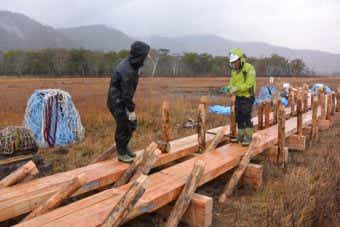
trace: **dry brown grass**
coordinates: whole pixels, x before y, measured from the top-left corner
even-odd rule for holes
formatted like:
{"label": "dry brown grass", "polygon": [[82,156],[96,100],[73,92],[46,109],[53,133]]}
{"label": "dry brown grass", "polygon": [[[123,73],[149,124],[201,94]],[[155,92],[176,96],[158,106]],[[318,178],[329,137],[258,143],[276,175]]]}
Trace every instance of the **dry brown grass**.
{"label": "dry brown grass", "polygon": [[[214,216],[214,226],[331,226],[339,222],[339,196],[339,174],[340,170],[339,157],[339,149],[340,123],[333,130],[322,135],[321,143],[314,145],[308,152],[293,154],[288,168],[284,171],[265,163],[265,184],[261,192],[251,193],[247,189],[239,190],[234,198],[225,206],[218,206],[215,201]],[[6,78],[0,80],[1,97],[0,102],[0,129],[9,125],[20,125],[23,119],[26,103],[28,99],[35,89],[44,88],[59,88],[70,92],[86,129],[86,139],[80,143],[67,148],[68,153],[53,152],[46,150],[39,151],[47,162],[52,163],[53,169],[50,174],[86,165],[97,155],[112,144],[115,125],[114,121],[106,106],[107,92],[109,79],[85,79],[81,78],[67,79],[16,79]],[[172,137],[176,138],[194,133],[194,130],[183,129],[181,124],[189,118],[195,119],[200,95],[210,95],[209,104],[223,104],[227,102],[223,95],[214,95],[214,91],[227,83],[227,78],[142,78],[136,95],[137,111],[139,127],[131,142],[132,149],[142,149],[160,135],[161,104],[164,99],[170,101],[171,111]],[[334,88],[340,85],[340,77],[334,78],[320,77],[318,78],[284,78],[295,85],[306,83],[324,82]],[[203,187],[200,191],[216,198],[225,183],[225,176]],[[219,126],[227,122],[225,117],[208,114],[208,128]],[[258,78],[258,87],[265,83],[266,79]]]}

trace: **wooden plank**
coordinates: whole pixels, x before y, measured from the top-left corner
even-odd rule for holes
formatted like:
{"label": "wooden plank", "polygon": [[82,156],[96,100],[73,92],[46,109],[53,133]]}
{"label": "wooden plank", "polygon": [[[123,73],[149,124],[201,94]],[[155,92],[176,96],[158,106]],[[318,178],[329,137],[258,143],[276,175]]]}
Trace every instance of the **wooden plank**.
{"label": "wooden plank", "polygon": [[177,226],[182,218],[182,217],[188,208],[191,202],[192,197],[196,190],[205,168],[205,162],[202,160],[197,160],[194,164],[194,166],[186,182],[184,187],[171,212],[165,225],[167,227],[177,227]]}
{"label": "wooden plank", "polygon": [[250,163],[247,167],[241,179],[241,184],[246,185],[251,187],[255,190],[259,190],[261,188],[263,180],[263,167],[262,165]]}
{"label": "wooden plank", "polygon": [[[194,193],[190,204],[187,210],[181,220],[181,222],[193,227],[208,227],[212,225],[213,211],[213,198],[203,195],[196,193]],[[160,215],[165,218],[169,217],[169,215],[173,206],[169,205],[167,205],[156,211]]]}
{"label": "wooden plank", "polygon": [[0,160],[0,166],[5,165],[10,165],[10,164],[19,162],[27,160],[32,159],[34,155],[32,154],[28,154],[30,155],[22,155],[18,156],[5,159],[4,160]]}
{"label": "wooden plank", "polygon": [[[232,169],[237,166],[242,156],[245,152],[247,148],[241,146],[237,144],[228,144],[214,151],[205,153],[199,156],[156,173],[150,176],[150,183],[143,196],[129,215],[128,220],[142,214],[153,212],[163,206],[176,199],[184,185],[191,169],[196,160],[200,159],[206,161],[206,168],[200,183],[202,185],[211,180]],[[110,189],[97,194],[56,210],[27,222],[23,223],[17,226],[40,226],[44,225],[49,226],[97,226],[103,221],[110,211],[110,207],[118,202],[121,195],[125,192],[128,185],[115,189]],[[261,139],[261,148],[265,149],[270,147],[277,142],[277,126],[274,126],[259,132]],[[296,118],[292,118],[286,122],[285,135],[288,136],[296,133]],[[307,112],[304,116],[303,125],[306,126],[312,122],[312,112]],[[259,150],[252,155],[257,155],[263,151]]]}
{"label": "wooden plank", "polygon": [[15,171],[0,181],[0,188],[3,188],[11,186],[16,184],[22,181],[26,178],[30,176],[34,176],[38,174],[39,172],[34,162],[33,161],[29,161],[24,165],[19,168]]}

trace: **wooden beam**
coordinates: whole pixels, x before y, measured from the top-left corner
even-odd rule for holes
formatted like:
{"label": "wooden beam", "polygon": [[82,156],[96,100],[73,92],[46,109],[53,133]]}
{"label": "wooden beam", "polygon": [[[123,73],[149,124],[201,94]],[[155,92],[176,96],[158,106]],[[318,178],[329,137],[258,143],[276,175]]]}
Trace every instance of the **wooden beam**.
{"label": "wooden beam", "polygon": [[231,138],[236,138],[237,136],[237,130],[236,117],[236,113],[235,106],[236,98],[237,97],[233,96],[231,98],[231,106],[230,123],[230,138],[233,139]]}
{"label": "wooden beam", "polygon": [[271,101],[268,100],[265,104],[264,110],[265,114],[265,128],[269,128],[270,126],[270,111],[271,113],[270,109]]}
{"label": "wooden beam", "polygon": [[255,190],[259,190],[261,188],[263,181],[263,167],[262,165],[249,163],[241,179],[240,183],[248,186]]}
{"label": "wooden beam", "polygon": [[[199,184],[202,185],[236,167],[247,148],[241,146],[237,144],[228,144],[214,151],[205,153],[197,157],[178,164],[151,175],[150,178],[150,183],[143,196],[133,209],[128,216],[127,221],[143,214],[153,212],[174,200],[178,197],[195,162],[198,159],[206,161],[206,169]],[[126,185],[119,188],[109,189],[63,207],[19,225],[17,226],[66,226],[95,226],[100,225],[107,216],[112,208],[119,200],[121,196],[126,190]],[[277,141],[277,126],[274,126],[259,132],[261,139],[261,148],[266,149],[273,146]],[[296,131],[296,118],[292,118],[286,122],[285,132],[286,136],[293,135]],[[312,112],[307,112],[303,118],[303,123],[305,127],[312,122]],[[257,155],[262,152],[259,150],[252,155]]]}
{"label": "wooden beam", "polygon": [[144,157],[145,159],[137,168],[135,173],[131,179],[130,182],[135,180],[139,178],[142,175],[148,175],[151,170],[155,164],[158,159],[159,155],[160,157],[161,151],[158,149],[154,149],[156,150],[151,151],[148,155]]}
{"label": "wooden beam", "polygon": [[226,125],[225,127],[221,128],[214,138],[213,139],[209,144],[204,152],[204,153],[206,152],[210,152],[216,149],[216,148],[223,140],[223,139],[225,136],[227,129]]}
{"label": "wooden beam", "polygon": [[[210,197],[196,193],[194,193],[188,208],[184,214],[181,220],[181,222],[193,227],[209,227],[212,225],[213,213],[213,199]],[[165,218],[169,217],[170,213],[173,208],[173,206],[169,205],[167,205],[156,211],[160,215]]]}
{"label": "wooden beam", "polygon": [[258,148],[261,143],[261,138],[260,136],[255,134],[251,143],[248,148],[246,152],[239,163],[239,166],[237,167],[228,183],[223,190],[223,191],[219,197],[219,203],[224,203],[228,197],[230,197],[246,169],[250,161],[253,152]]}
{"label": "wooden beam", "polygon": [[86,176],[83,174],[76,177],[67,185],[60,190],[44,203],[38,207],[33,210],[30,214],[23,219],[23,222],[44,214],[60,206],[62,202],[66,200],[67,199],[86,183]]}
{"label": "wooden beam", "polygon": [[142,154],[137,155],[132,164],[130,165],[129,166],[119,179],[115,182],[114,187],[118,187],[123,185],[129,182],[130,180],[134,175],[137,169],[144,163],[149,159],[151,153],[153,153],[156,149],[157,151],[157,144],[152,142],[145,150]]}
{"label": "wooden beam", "polygon": [[105,227],[116,227],[120,225],[125,219],[128,215],[130,211],[142,196],[145,192],[145,188],[148,182],[148,176],[144,175],[141,175],[137,180],[132,183],[125,193],[118,202],[112,209],[102,225],[100,226]]}
{"label": "wooden beam", "polygon": [[19,168],[8,176],[1,180],[0,183],[0,188],[3,188],[11,186],[16,184],[22,181],[26,178],[30,176],[34,176],[38,174],[39,172],[36,166],[33,161],[29,161],[24,165]]}
{"label": "wooden beam", "polygon": [[197,131],[198,135],[199,153],[205,152],[204,151],[206,147],[206,113],[205,104],[199,104],[198,111],[198,126]]}
{"label": "wooden beam", "polygon": [[176,227],[178,224],[180,220],[188,208],[194,193],[195,192],[203,174],[206,165],[204,161],[202,160],[197,160],[195,163],[190,175],[189,175],[188,179],[185,184],[184,189],[183,189],[172,210],[165,225],[167,227]]}
{"label": "wooden beam", "polygon": [[33,154],[29,154],[27,155],[23,155],[12,157],[2,160],[0,160],[0,166],[10,165],[16,163],[23,161],[29,160],[33,158],[34,155]]}
{"label": "wooden beam", "polygon": [[116,151],[116,146],[115,144],[113,145],[107,150],[95,158],[90,164],[92,164],[104,161],[114,157],[114,155],[113,155]]}
{"label": "wooden beam", "polygon": [[162,121],[163,133],[163,137],[162,141],[159,142],[159,146],[160,150],[164,153],[168,153],[170,150],[171,149],[170,144],[171,125],[170,124],[170,113],[169,108],[170,110],[169,103],[170,102],[164,101],[162,107]]}
{"label": "wooden beam", "polygon": [[261,102],[259,102],[258,107],[258,129],[261,130],[264,128],[263,125],[263,103]]}

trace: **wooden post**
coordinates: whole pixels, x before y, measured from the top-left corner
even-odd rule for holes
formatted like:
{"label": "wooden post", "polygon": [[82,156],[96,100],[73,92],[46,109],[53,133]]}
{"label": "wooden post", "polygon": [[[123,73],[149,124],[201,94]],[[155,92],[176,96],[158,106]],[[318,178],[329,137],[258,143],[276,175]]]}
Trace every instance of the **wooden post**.
{"label": "wooden post", "polygon": [[[180,221],[181,222],[193,227],[209,227],[212,225],[213,211],[213,198],[203,195],[196,193],[194,193],[188,208],[187,210]],[[167,205],[162,208],[156,211],[156,213],[161,215],[162,217],[167,218],[168,218],[173,208],[173,206],[169,205]]]}
{"label": "wooden post", "polygon": [[290,90],[288,98],[289,105],[291,109],[291,113],[290,114],[292,118],[295,114],[295,110],[294,97],[294,92],[291,90]]}
{"label": "wooden post", "polygon": [[327,103],[326,100],[325,89],[321,90],[320,88],[319,92],[320,91],[319,95],[320,97],[321,113],[321,117],[318,123],[318,127],[320,131],[322,131],[326,130],[330,128],[331,124],[330,120],[328,119],[329,117],[329,105],[327,104],[331,104],[328,101],[329,99],[327,94]]}
{"label": "wooden post", "polygon": [[277,163],[280,163],[280,160],[282,160],[282,167],[286,167],[285,166],[286,159],[284,158],[286,151],[287,148],[285,146],[285,110],[283,106],[281,104],[279,108],[278,121],[278,150],[277,159]]}
{"label": "wooden post", "polygon": [[304,135],[303,134],[303,104],[302,102],[303,94],[299,93],[299,94],[297,97],[297,133],[298,134],[289,136],[286,141],[286,146],[291,150],[304,151],[306,147],[306,139]]}
{"label": "wooden post", "polygon": [[171,129],[170,122],[170,114],[169,109],[170,109],[168,101],[164,101],[162,105],[162,119],[163,137],[161,141],[160,139],[157,143],[159,147],[159,148],[163,153],[167,153],[170,152],[171,147],[170,144],[170,133]]}
{"label": "wooden post", "polygon": [[233,96],[231,98],[231,106],[230,123],[230,138],[236,138],[237,136],[237,132],[236,119],[236,115],[235,106],[236,98],[237,97]]}
{"label": "wooden post", "polygon": [[128,215],[130,211],[145,192],[145,188],[148,182],[148,176],[142,175],[137,180],[132,183],[131,184],[126,192],[121,198],[115,207],[113,207],[110,213],[101,226],[104,227],[115,227],[120,226]]}
{"label": "wooden post", "polygon": [[332,92],[332,96],[331,94],[332,98],[332,106],[331,115],[334,116],[335,115],[336,107],[336,96],[335,92]]}
{"label": "wooden post", "polygon": [[95,158],[90,164],[92,164],[107,160],[114,157],[113,156],[113,155],[116,151],[116,146],[115,144],[113,145],[107,150]]}
{"label": "wooden post", "polygon": [[206,116],[205,105],[203,104],[199,104],[198,111],[198,129],[197,127],[198,135],[199,153],[205,152],[204,151],[206,147]]}
{"label": "wooden post", "polygon": [[253,137],[253,139],[246,152],[242,158],[239,163],[239,166],[237,167],[228,183],[223,190],[219,198],[219,203],[223,203],[225,202],[227,198],[231,196],[234,190],[234,189],[243,175],[250,161],[253,152],[257,149],[261,142],[261,137],[255,134]]}
{"label": "wooden post", "polygon": [[303,96],[303,111],[304,113],[308,112],[309,107],[308,106],[308,97],[309,91],[308,87],[304,89]]}
{"label": "wooden post", "polygon": [[299,95],[297,97],[297,134],[298,136],[302,136],[303,135],[302,133],[303,115],[302,97],[303,96]]}
{"label": "wooden post", "polygon": [[317,142],[319,137],[318,136],[318,117],[317,115],[318,111],[318,107],[319,103],[318,98],[315,94],[314,96],[312,106],[312,123],[311,138],[313,142]]}
{"label": "wooden post", "polygon": [[327,106],[326,119],[331,121],[332,108],[333,104],[332,103],[333,99],[332,98],[332,94],[330,93],[331,94],[327,94]]}
{"label": "wooden post", "polygon": [[281,103],[281,98],[279,97],[275,100],[274,105],[273,113],[274,119],[274,125],[277,124],[278,118],[278,108]]}
{"label": "wooden post", "polygon": [[23,219],[23,222],[44,214],[60,206],[61,203],[67,199],[72,195],[87,182],[86,174],[82,174],[72,179],[71,182],[63,187],[49,199],[44,203],[35,209],[27,216]]}
{"label": "wooden post", "polygon": [[33,161],[29,161],[18,169],[0,181],[0,188],[8,187],[16,184],[22,181],[26,178],[30,176],[34,176],[38,174],[39,172],[36,166]]}
{"label": "wooden post", "polygon": [[321,108],[321,120],[326,120],[326,116],[325,103],[325,94],[323,90],[321,88],[319,91],[319,96]]}
{"label": "wooden post", "polygon": [[270,108],[271,102],[269,101],[268,100],[265,104],[265,110],[264,108],[265,116],[265,128],[269,128],[270,126]]}
{"label": "wooden post", "polygon": [[337,87],[336,96],[336,112],[340,112],[340,86],[338,89]]}
{"label": "wooden post", "polygon": [[142,175],[148,175],[151,170],[157,161],[161,153],[162,152],[158,149],[156,149],[150,152],[149,152],[147,156],[145,156],[143,162],[137,168],[134,175],[133,176],[129,182],[133,181],[140,177]]}
{"label": "wooden post", "polygon": [[263,103],[260,101],[258,105],[258,129],[261,130],[263,129]]}
{"label": "wooden post", "polygon": [[123,174],[116,182],[113,187],[118,187],[128,183],[135,173],[138,167],[144,162],[146,162],[146,161],[150,155],[150,153],[153,153],[157,148],[157,144],[153,142],[144,150],[143,154],[137,155],[138,156],[134,159],[133,163],[130,164],[129,167]]}
{"label": "wooden post", "polygon": [[206,96],[201,96],[200,99],[200,104],[204,104],[205,107],[205,109],[208,101],[208,97]]}
{"label": "wooden post", "polygon": [[190,202],[195,191],[204,172],[205,166],[205,162],[202,160],[198,160],[194,165],[194,166],[190,175],[178,199],[177,200],[175,205],[171,212],[169,217],[165,226],[168,227],[176,227],[178,224],[183,215],[189,206]]}
{"label": "wooden post", "polygon": [[261,165],[249,163],[241,179],[241,184],[249,186],[255,190],[259,190],[261,188],[263,180],[263,166]]}
{"label": "wooden post", "polygon": [[211,142],[209,144],[205,150],[204,153],[206,152],[210,152],[214,150],[215,150],[219,143],[220,144],[222,142],[223,138],[225,135],[227,130],[227,126],[224,127],[218,131],[218,132]]}

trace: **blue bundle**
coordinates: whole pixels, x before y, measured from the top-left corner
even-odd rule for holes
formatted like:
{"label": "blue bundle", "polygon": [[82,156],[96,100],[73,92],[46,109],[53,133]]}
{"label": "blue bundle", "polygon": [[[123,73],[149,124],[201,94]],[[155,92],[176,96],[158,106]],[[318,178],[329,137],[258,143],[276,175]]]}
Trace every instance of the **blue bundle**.
{"label": "blue bundle", "polygon": [[208,109],[208,110],[210,113],[214,113],[220,115],[229,116],[231,112],[231,108],[230,106],[214,105],[215,106],[210,106]]}
{"label": "blue bundle", "polygon": [[80,116],[73,103],[71,96],[66,91],[49,89],[47,90],[36,90],[28,102],[25,115],[24,126],[32,131],[35,139],[39,147],[44,147],[65,146],[80,141],[84,138],[85,131],[81,123]]}
{"label": "blue bundle", "polygon": [[310,90],[310,93],[314,93],[317,94],[319,89],[322,88],[326,87],[325,88],[325,93],[328,94],[332,92],[332,89],[331,91],[330,87],[323,85],[325,84],[318,83],[316,84],[314,84]]}

